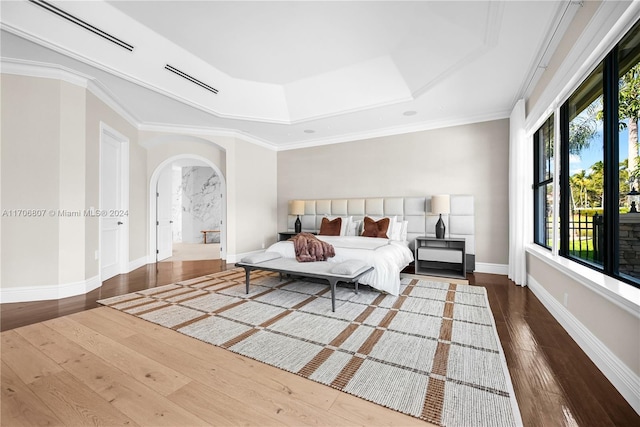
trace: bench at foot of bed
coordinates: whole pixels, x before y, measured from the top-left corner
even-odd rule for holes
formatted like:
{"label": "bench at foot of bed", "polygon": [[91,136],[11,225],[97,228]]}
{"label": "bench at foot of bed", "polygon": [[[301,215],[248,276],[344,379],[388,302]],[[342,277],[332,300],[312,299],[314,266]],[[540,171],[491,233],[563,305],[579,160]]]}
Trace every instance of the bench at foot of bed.
{"label": "bench at foot of bed", "polygon": [[358,293],[358,282],[361,277],[374,268],[362,260],[348,260],[341,263],[335,263],[323,261],[315,262],[299,262],[295,259],[287,258],[282,258],[279,254],[272,252],[264,252],[250,256],[244,258],[234,265],[245,269],[246,279],[246,293],[249,294],[250,278],[250,274],[252,270],[260,270],[277,272],[281,274],[327,280],[331,288],[332,309],[335,313],[335,296],[336,284],[339,282],[355,283],[355,292]]}

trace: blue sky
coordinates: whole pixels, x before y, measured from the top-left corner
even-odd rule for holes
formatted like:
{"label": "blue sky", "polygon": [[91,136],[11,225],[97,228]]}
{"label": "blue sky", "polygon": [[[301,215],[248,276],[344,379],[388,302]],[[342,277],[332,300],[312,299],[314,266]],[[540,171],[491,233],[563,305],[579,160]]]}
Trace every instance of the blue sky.
{"label": "blue sky", "polygon": [[[598,161],[603,160],[602,134],[600,129],[596,134],[589,148],[582,150],[579,156],[571,155],[570,164],[570,175],[573,175],[583,169],[588,171],[591,166]],[[628,131],[626,128],[619,133],[619,152],[620,154],[619,161],[625,160],[628,156]]]}

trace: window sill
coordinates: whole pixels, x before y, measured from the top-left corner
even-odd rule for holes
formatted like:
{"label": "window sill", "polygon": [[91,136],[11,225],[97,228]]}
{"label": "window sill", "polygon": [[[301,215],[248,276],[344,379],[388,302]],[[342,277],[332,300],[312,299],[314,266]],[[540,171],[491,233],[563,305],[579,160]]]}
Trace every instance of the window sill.
{"label": "window sill", "polygon": [[637,317],[640,318],[640,290],[629,284],[603,274],[565,258],[559,256],[555,256],[550,252],[537,245],[531,244],[526,247],[526,251],[533,256],[566,275]]}

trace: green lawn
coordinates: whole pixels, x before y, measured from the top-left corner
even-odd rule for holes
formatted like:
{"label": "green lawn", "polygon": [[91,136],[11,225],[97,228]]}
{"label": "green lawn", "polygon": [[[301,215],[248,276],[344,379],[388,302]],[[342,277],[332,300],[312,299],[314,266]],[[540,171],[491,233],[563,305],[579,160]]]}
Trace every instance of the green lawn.
{"label": "green lawn", "polygon": [[[590,239],[578,240],[571,240],[569,244],[569,251],[571,255],[590,261],[594,261],[594,250],[593,239],[589,238]],[[579,252],[582,251],[582,253]]]}

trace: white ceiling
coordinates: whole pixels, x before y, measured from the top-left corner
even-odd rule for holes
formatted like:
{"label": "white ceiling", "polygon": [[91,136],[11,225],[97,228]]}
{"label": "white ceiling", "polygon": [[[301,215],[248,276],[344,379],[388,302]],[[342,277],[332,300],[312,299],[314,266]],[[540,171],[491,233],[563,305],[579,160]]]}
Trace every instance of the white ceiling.
{"label": "white ceiling", "polygon": [[[565,1],[337,1],[333,2],[285,1],[51,1],[47,2],[134,46],[131,53],[29,1],[1,2],[3,72],[18,64],[50,64],[79,73],[115,100],[142,129],[166,126],[176,129],[199,129],[234,135],[279,149],[331,143],[507,117],[517,99],[529,94],[580,3]],[[216,95],[164,69],[166,63],[219,90]]]}

